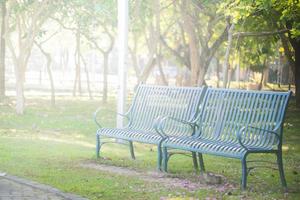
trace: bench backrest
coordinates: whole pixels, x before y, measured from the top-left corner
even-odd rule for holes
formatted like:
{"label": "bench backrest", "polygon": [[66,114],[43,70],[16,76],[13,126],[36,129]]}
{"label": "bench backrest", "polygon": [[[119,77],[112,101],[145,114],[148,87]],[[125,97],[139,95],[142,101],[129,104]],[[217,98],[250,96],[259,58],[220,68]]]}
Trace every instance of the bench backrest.
{"label": "bench backrest", "polygon": [[[136,92],[132,105],[130,109],[130,120],[129,127],[140,130],[145,130],[154,131],[153,127],[156,121],[159,116],[170,116],[181,119],[186,120],[191,120],[196,117],[200,101],[203,96],[203,88],[199,87],[177,87],[161,86],[143,85],[139,85]],[[178,123],[172,122],[174,123],[167,123],[166,127],[165,127],[168,132],[173,132],[174,134],[179,131],[182,131]]]}
{"label": "bench backrest", "polygon": [[[252,126],[269,130],[274,130],[275,127],[283,124],[284,117],[289,98],[291,93],[289,92],[254,91],[238,90],[224,89],[208,88],[203,99],[200,112],[201,116],[199,122],[201,127],[198,132],[198,136],[202,138],[218,140],[228,142],[236,142],[236,133],[243,127]],[[252,132],[246,135],[247,139],[253,140],[254,144],[257,141],[263,142],[264,144],[268,143],[272,144],[275,136],[271,134],[265,134],[261,133],[257,134],[257,129],[256,133]],[[279,130],[278,134],[281,134],[282,130]]]}

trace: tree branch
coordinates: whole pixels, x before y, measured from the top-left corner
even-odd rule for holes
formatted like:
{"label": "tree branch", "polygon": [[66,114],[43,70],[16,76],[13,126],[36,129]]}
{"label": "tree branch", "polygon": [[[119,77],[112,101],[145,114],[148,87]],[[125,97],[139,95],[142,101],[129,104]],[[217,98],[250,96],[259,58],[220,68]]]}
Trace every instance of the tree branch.
{"label": "tree branch", "polygon": [[177,58],[180,62],[188,68],[190,69],[190,63],[188,58],[188,60],[181,56],[180,53],[175,50],[169,46],[162,36],[160,36],[160,40],[163,45]]}
{"label": "tree branch", "polygon": [[257,37],[268,36],[287,33],[291,30],[287,29],[281,29],[283,30],[271,31],[255,32],[238,32],[233,34],[232,37]]}

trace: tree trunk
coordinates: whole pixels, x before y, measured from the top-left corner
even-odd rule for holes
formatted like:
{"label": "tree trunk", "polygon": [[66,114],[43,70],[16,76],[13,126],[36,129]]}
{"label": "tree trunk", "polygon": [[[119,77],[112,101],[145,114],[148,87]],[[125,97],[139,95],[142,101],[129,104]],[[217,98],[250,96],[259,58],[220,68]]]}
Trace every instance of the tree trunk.
{"label": "tree trunk", "polygon": [[52,61],[51,54],[47,53],[42,47],[40,43],[35,42],[35,43],[45,57],[46,59],[46,64],[47,72],[49,77],[51,92],[51,106],[55,106],[55,89],[54,84],[53,77],[51,69],[51,65]]}
{"label": "tree trunk", "polygon": [[16,74],[16,113],[20,115],[24,114],[25,105],[24,90],[24,78],[22,74],[21,70],[23,66],[17,66],[17,70],[15,74]]}
{"label": "tree trunk", "polygon": [[88,93],[89,95],[89,99],[92,100],[93,98],[92,93],[90,87],[90,83],[89,74],[86,61],[85,60],[81,54],[80,55],[81,59],[83,63],[85,72],[86,73],[87,87]]}
{"label": "tree trunk", "polygon": [[166,79],[161,63],[162,65],[161,61],[162,62],[161,45],[159,43],[157,58],[157,64],[160,74],[160,78],[163,84],[167,86],[168,84],[167,77]]}
{"label": "tree trunk", "polygon": [[240,66],[241,68],[240,63],[241,63],[240,60],[240,55],[241,57],[240,52],[240,48],[238,51],[238,57],[237,70],[236,74],[237,72],[237,78],[236,76],[238,84],[238,88],[240,89]]}
{"label": "tree trunk", "polygon": [[218,59],[217,60],[216,70],[217,82],[217,88],[221,87],[220,86],[220,63]]}
{"label": "tree trunk", "polygon": [[[142,83],[146,83],[147,80],[154,66],[157,61],[156,57],[157,57],[158,48],[160,33],[160,26],[159,21],[160,23],[159,8],[159,0],[154,0],[156,1],[151,1],[152,5],[152,10],[154,14],[155,12],[155,20],[153,17],[149,27],[149,38],[146,38],[147,45],[149,50],[148,56],[149,60],[148,59],[147,63],[143,69],[138,80],[138,84]],[[155,28],[154,26],[155,23]]]}
{"label": "tree trunk", "polygon": [[261,77],[260,82],[258,86],[258,90],[262,90],[263,86],[264,74],[264,70],[262,70],[261,73]]}
{"label": "tree trunk", "polygon": [[138,81],[138,84],[142,83],[146,83],[147,80],[154,66],[155,66],[156,60],[155,58],[149,58],[149,60],[142,73]]}
{"label": "tree trunk", "polygon": [[263,86],[267,86],[267,85],[269,78],[269,67],[266,67],[264,70],[263,75],[264,73],[263,82]]}
{"label": "tree trunk", "polygon": [[76,57],[76,52],[74,56],[75,60],[75,76],[73,88],[73,91],[72,94],[74,98],[76,96],[76,92],[78,79],[78,67],[76,59],[77,55]]}
{"label": "tree trunk", "polygon": [[163,70],[163,67],[162,69],[160,58],[158,61],[158,66],[160,74],[160,77],[163,84],[167,86],[168,84],[168,82]]}
{"label": "tree trunk", "polygon": [[[261,74],[261,78],[258,88],[258,90],[262,90],[263,86],[264,78],[265,77],[264,72],[265,74],[265,69],[262,69]],[[265,59],[263,63],[264,68],[265,67],[267,62],[267,59]]]}
{"label": "tree trunk", "polygon": [[132,65],[134,69],[136,75],[137,81],[141,78],[140,77],[141,71],[138,64],[137,53],[137,36],[135,35],[133,39],[133,49],[128,48],[130,49],[129,50],[132,60]]}
{"label": "tree trunk", "polygon": [[228,83],[228,72],[229,62],[230,52],[232,44],[232,37],[234,26],[234,24],[232,24],[228,30],[228,42],[226,51],[225,56],[224,67],[223,71],[224,70],[223,76],[224,75],[223,87],[226,88]]}
{"label": "tree trunk", "polygon": [[49,78],[51,90],[51,106],[55,106],[55,89],[54,84],[53,77],[51,69],[51,64],[52,62],[51,55],[47,53],[45,54],[47,61],[46,65]]}
{"label": "tree trunk", "polygon": [[104,53],[103,56],[104,60],[103,67],[103,93],[102,100],[105,104],[107,102],[107,98],[108,84],[108,63],[109,55],[108,53]]}
{"label": "tree trunk", "polygon": [[230,69],[229,67],[228,80],[227,88],[230,88],[233,75],[234,71],[235,70],[231,67]]}
{"label": "tree trunk", "polygon": [[293,46],[295,53],[295,79],[296,95],[296,105],[299,109],[300,107],[300,40],[295,40],[295,42],[293,42]]}
{"label": "tree trunk", "polygon": [[149,50],[148,57],[149,58],[144,67],[143,65],[143,69],[138,80],[138,84],[142,83],[146,83],[147,80],[151,72],[155,65],[156,61],[156,57],[158,40],[155,28],[154,27],[153,23],[150,23],[149,28],[149,38],[146,38],[147,45]]}
{"label": "tree trunk", "polygon": [[176,69],[177,72],[176,77],[176,83],[175,81],[176,86],[183,86],[183,81],[184,77],[183,73],[184,75],[182,67],[179,67],[177,64]]}
{"label": "tree trunk", "polygon": [[6,48],[4,35],[5,35],[5,26],[6,18],[6,0],[3,0],[1,4],[1,27],[0,44],[0,102],[5,95],[5,56]]}
{"label": "tree trunk", "polygon": [[66,70],[67,71],[68,71],[67,67],[68,69],[69,57],[69,53],[68,49],[64,49],[61,55],[62,63],[63,77],[65,77]]}
{"label": "tree trunk", "polygon": [[29,57],[31,52],[32,47],[31,43],[30,46],[28,49],[20,48],[19,56],[17,57],[14,51],[14,49],[12,45],[10,40],[6,40],[9,48],[13,56],[13,60],[15,69],[16,89],[16,113],[21,115],[24,114],[25,106],[24,86],[25,78],[25,73]]}
{"label": "tree trunk", "polygon": [[206,85],[205,78],[206,73],[207,71],[207,67],[205,66],[198,65],[200,66],[199,69],[199,76],[197,81],[197,85],[200,86]]}
{"label": "tree trunk", "polygon": [[80,56],[81,52],[80,47],[80,31],[78,30],[76,34],[76,43],[75,60],[76,70],[74,83],[73,92],[73,96],[76,96],[76,90],[78,87],[78,91],[80,96],[82,95],[81,84],[81,77]]}
{"label": "tree trunk", "polygon": [[157,64],[160,74],[160,78],[161,82],[165,85],[168,85],[168,83],[164,74],[161,64],[162,55],[161,54],[161,45],[159,41],[161,29],[160,28],[160,0],[155,0],[153,4],[153,8],[155,12],[155,23],[156,29],[155,33],[156,47],[156,54]]}
{"label": "tree trunk", "polygon": [[10,40],[6,40],[10,42],[7,43],[10,50],[13,55],[14,69],[15,73],[16,85],[16,113],[21,115],[24,114],[25,104],[24,90],[25,74],[26,68],[30,54],[30,50],[32,49],[32,45],[29,49],[21,49],[19,50],[24,50],[20,52],[19,57],[16,57],[13,47],[11,44]]}
{"label": "tree trunk", "polygon": [[185,24],[184,22],[185,31],[187,32],[189,40],[190,57],[191,69],[191,85],[193,86],[197,86],[198,84],[198,72],[200,77],[204,77],[203,74],[203,70],[200,71],[200,74],[199,71],[200,62],[199,58],[200,58],[199,54],[199,50],[197,37],[192,25],[192,19],[185,14]]}
{"label": "tree trunk", "polygon": [[288,62],[292,69],[293,73],[295,73],[295,61],[293,59],[293,55],[288,43],[289,43],[288,37],[283,34],[279,34],[279,36],[281,40],[282,45],[284,49],[284,53],[288,61]]}
{"label": "tree trunk", "polygon": [[[189,33],[189,44],[190,54],[191,72],[191,84],[192,86],[196,86],[198,81],[198,77],[199,63],[199,56],[198,52],[199,50],[196,38],[194,34],[190,35]],[[199,74],[200,77],[203,76],[203,71],[200,76]]]}
{"label": "tree trunk", "polygon": [[[197,86],[198,84],[198,78],[204,77],[203,74],[203,70],[199,71],[200,69],[200,64],[199,47],[199,43],[195,30],[195,26],[193,22],[193,18],[192,18],[189,13],[188,6],[184,0],[181,5],[181,10],[183,18],[184,21],[183,26],[184,29],[187,34],[189,41],[188,41],[190,53],[191,73],[191,85],[193,86]],[[200,80],[201,83],[204,80]]]}

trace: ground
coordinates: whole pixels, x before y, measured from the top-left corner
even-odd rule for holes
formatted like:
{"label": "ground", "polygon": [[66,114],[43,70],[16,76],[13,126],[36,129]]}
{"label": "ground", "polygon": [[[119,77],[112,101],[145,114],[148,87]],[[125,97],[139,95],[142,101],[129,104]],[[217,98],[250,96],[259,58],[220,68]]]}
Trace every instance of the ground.
{"label": "ground", "polygon": [[83,198],[77,195],[65,193],[62,192],[57,189],[50,186],[45,185],[26,179],[21,178],[4,173],[0,173],[0,199],[3,200],[47,200],[84,200],[88,200],[85,198]]}
{"label": "ground", "polygon": [[[137,160],[131,160],[129,150],[125,145],[109,144],[103,147],[102,159],[95,159],[95,133],[96,127],[92,119],[92,114],[99,106],[103,107],[101,118],[105,126],[112,127],[115,122],[115,116],[104,108],[115,108],[115,100],[111,98],[107,104],[103,104],[98,100],[94,100],[58,98],[56,107],[52,108],[49,101],[45,99],[27,98],[27,110],[22,117],[15,114],[12,101],[8,100],[0,105],[0,171],[4,171],[10,174],[25,178],[55,187],[65,192],[77,194],[92,199],[178,199],[182,198],[219,199],[300,199],[300,111],[296,109],[292,99],[287,114],[283,139],[284,143],[283,150],[284,166],[289,190],[285,193],[281,188],[277,171],[264,168],[260,168],[250,174],[248,182],[248,190],[243,192],[239,190],[240,172],[240,162],[236,160],[204,155],[204,159],[207,170],[223,177],[223,183],[219,185],[201,183],[199,177],[194,174],[191,157],[179,155],[172,157],[169,163],[169,174],[161,174],[156,172],[156,148],[150,145],[135,144]],[[275,156],[258,155],[254,157],[271,161],[275,161]]]}

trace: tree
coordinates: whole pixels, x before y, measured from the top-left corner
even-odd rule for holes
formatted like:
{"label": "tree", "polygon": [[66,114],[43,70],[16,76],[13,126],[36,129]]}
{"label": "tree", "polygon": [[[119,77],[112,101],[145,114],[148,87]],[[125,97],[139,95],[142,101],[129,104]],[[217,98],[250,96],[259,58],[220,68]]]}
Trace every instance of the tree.
{"label": "tree", "polygon": [[85,60],[83,56],[81,54],[80,56],[84,66],[85,74],[86,72],[87,87],[88,92],[90,100],[94,99],[93,98],[92,93],[90,87],[90,81],[89,74],[86,61]]}
{"label": "tree", "polygon": [[[105,47],[101,46],[98,41],[99,41],[99,37],[94,36],[91,34],[84,34],[85,37],[95,49],[101,53],[103,57],[103,88],[102,93],[103,93],[102,97],[102,101],[105,102],[107,102],[108,85],[108,73],[109,65],[108,67],[109,56],[113,49],[114,45],[115,37],[115,33],[111,29],[107,27],[108,25],[104,23],[101,23],[101,27],[104,31],[104,35],[105,33],[108,40],[107,40],[109,44]],[[100,40],[103,40],[103,34],[102,36]]]}
{"label": "tree", "polygon": [[8,20],[5,29],[5,40],[12,57],[15,71],[16,83],[16,110],[17,114],[24,114],[25,105],[24,88],[25,76],[28,60],[31,54],[31,50],[35,39],[40,33],[41,28],[45,23],[49,17],[55,10],[56,5],[56,1],[44,0],[46,1],[22,1],[12,0],[6,3],[8,7],[6,17]]}
{"label": "tree", "polygon": [[[88,72],[84,58],[81,52],[81,44],[83,39],[89,43],[91,47],[95,49],[102,54],[103,58],[103,94],[102,99],[105,103],[107,101],[108,83],[108,73],[109,65],[108,67],[109,56],[113,49],[115,38],[116,14],[116,1],[66,1],[60,11],[60,16],[52,18],[57,22],[64,28],[73,32],[76,37],[76,51],[75,55],[76,65],[76,76],[75,78],[73,94],[75,94],[75,91],[77,84],[80,92],[81,88],[80,77],[81,61],[85,67],[85,71],[87,76],[87,80],[89,80],[88,76]],[[88,90],[91,98],[90,88],[88,82]]]}
{"label": "tree", "polygon": [[[154,67],[157,62],[157,57],[159,41],[160,21],[159,22],[160,14],[160,0],[148,1],[135,0],[129,9],[131,9],[130,22],[130,29],[129,33],[130,38],[129,47],[129,52],[131,55],[133,65],[137,79],[137,84],[146,82]],[[138,66],[138,50],[144,51],[147,56],[144,66]]]}
{"label": "tree", "polygon": [[262,18],[265,20],[262,20],[254,26],[254,30],[257,31],[257,27],[260,27],[261,24],[268,23],[270,28],[270,32],[256,32],[256,34],[249,34],[247,35],[256,36],[268,35],[271,36],[278,36],[282,42],[285,52],[285,54],[293,68],[294,75],[295,79],[296,93],[296,104],[300,109],[300,10],[299,1],[288,0],[284,1],[266,0],[259,0],[257,1],[241,1],[235,2],[229,1],[224,3],[226,10],[227,14],[233,17],[236,21],[240,21],[244,20],[248,18],[255,19]]}
{"label": "tree", "polygon": [[6,50],[5,37],[6,19],[6,0],[2,0],[0,1],[1,11],[1,24],[0,43],[0,101],[5,95],[5,54]]}
{"label": "tree", "polygon": [[161,36],[161,41],[164,46],[180,63],[188,68],[191,72],[191,83],[193,86],[206,84],[204,80],[207,70],[212,59],[227,37],[229,28],[231,25],[230,20],[225,18],[224,14],[217,9],[221,2],[222,1],[201,1],[189,0],[187,1],[173,1],[173,6],[175,18],[178,21],[173,25],[177,27],[176,35],[175,33],[170,31],[165,37]]}
{"label": "tree", "polygon": [[[288,29],[290,30],[288,33],[288,38],[290,43],[293,48],[294,52],[294,63],[292,64],[294,68],[294,72],[296,91],[296,104],[299,109],[300,107],[300,5],[299,1],[281,1],[283,2],[278,2],[274,5],[276,5],[277,14],[279,15],[280,23]],[[288,49],[286,49],[286,54],[288,54]],[[287,58],[291,56],[287,55]]]}
{"label": "tree", "polygon": [[[109,57],[109,56],[113,49],[115,41],[116,15],[116,1],[104,1],[98,2],[96,1],[92,3],[93,7],[90,6],[90,4],[87,5],[84,11],[87,21],[92,21],[92,26],[86,26],[86,31],[83,32],[83,34],[86,39],[91,45],[94,48],[102,54],[103,58],[103,76],[102,101],[107,103],[108,83]],[[110,12],[109,17],[106,12],[106,11]]]}
{"label": "tree", "polygon": [[264,75],[265,71],[268,67],[268,63],[270,62],[271,58],[276,52],[276,44],[274,38],[259,38],[261,39],[256,38],[253,40],[249,40],[243,41],[244,57],[243,59],[242,57],[242,63],[243,61],[244,65],[249,66],[249,69],[254,72],[258,72],[261,73],[261,78],[258,87],[261,90],[263,86]]}
{"label": "tree", "polygon": [[73,91],[73,96],[76,96],[76,92],[77,88],[80,96],[82,95],[81,80],[81,31],[81,27],[78,23],[75,34],[76,42],[76,47],[74,55],[75,67],[75,75]]}
{"label": "tree", "polygon": [[52,58],[50,53],[46,52],[42,46],[42,43],[44,42],[40,42],[34,41],[35,45],[40,49],[41,53],[45,56],[46,60],[46,64],[47,72],[49,77],[51,92],[51,106],[55,106],[55,90],[53,78],[51,67],[52,63]]}
{"label": "tree", "polygon": [[223,74],[224,78],[223,82],[223,86],[225,89],[228,85],[229,88],[228,83],[228,74],[229,62],[230,52],[232,44],[233,36],[234,24],[232,24],[228,30],[228,42],[225,55],[224,67],[223,68],[224,72]]}

